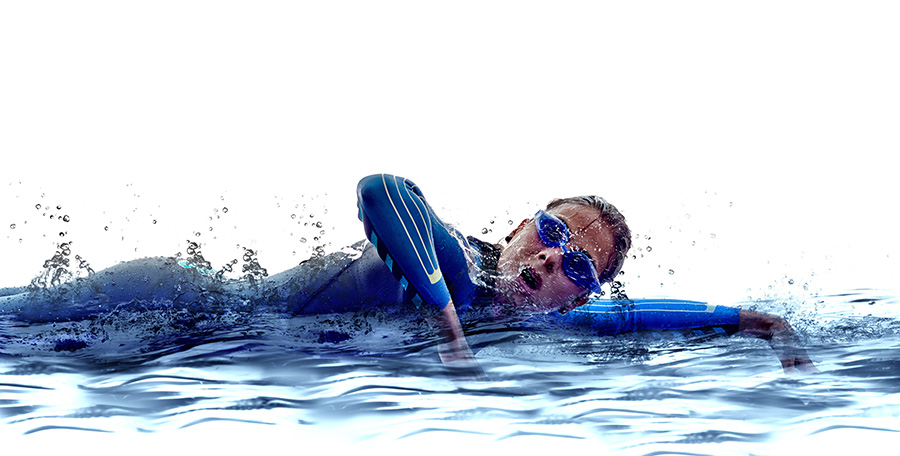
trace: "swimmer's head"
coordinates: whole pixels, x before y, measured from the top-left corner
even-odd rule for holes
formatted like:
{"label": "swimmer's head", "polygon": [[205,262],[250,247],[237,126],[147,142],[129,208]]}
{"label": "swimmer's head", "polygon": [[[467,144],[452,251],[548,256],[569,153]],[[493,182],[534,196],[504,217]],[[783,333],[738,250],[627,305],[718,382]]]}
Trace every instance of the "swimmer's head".
{"label": "swimmer's head", "polygon": [[[501,309],[495,309],[495,313],[526,314],[545,312],[554,310],[567,311],[585,303],[591,292],[584,284],[580,285],[565,272],[562,263],[565,250],[561,247],[551,247],[540,237],[534,218],[522,222],[507,238],[499,259],[497,269],[499,277],[495,284],[498,298],[503,304]],[[581,252],[588,256],[597,274],[597,282],[601,284],[612,281],[621,269],[626,255],[631,245],[631,233],[622,214],[611,204],[596,195],[552,200],[544,210],[563,222],[569,233],[569,239],[565,247],[567,251]]]}

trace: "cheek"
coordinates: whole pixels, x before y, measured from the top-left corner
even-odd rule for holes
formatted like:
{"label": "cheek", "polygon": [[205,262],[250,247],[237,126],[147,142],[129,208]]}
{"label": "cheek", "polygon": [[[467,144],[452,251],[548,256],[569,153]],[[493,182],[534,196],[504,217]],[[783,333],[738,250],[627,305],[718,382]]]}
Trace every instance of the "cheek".
{"label": "cheek", "polygon": [[518,267],[528,255],[528,251],[522,243],[513,241],[502,252],[498,261],[498,272],[505,273],[509,273],[518,272]]}
{"label": "cheek", "polygon": [[547,282],[541,291],[541,295],[547,300],[551,300],[560,305],[570,302],[570,301],[585,292],[583,289],[569,279],[567,276],[561,274],[553,276],[552,280]]}

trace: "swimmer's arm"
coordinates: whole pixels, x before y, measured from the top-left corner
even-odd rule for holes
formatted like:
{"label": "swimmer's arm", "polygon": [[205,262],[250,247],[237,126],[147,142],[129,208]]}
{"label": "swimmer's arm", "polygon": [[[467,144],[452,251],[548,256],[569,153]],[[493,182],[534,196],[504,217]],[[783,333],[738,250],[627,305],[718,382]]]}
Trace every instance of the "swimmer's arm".
{"label": "swimmer's arm", "polygon": [[739,317],[739,332],[766,340],[779,357],[785,373],[815,373],[819,372],[803,349],[799,347],[799,343],[791,326],[782,318],[772,315],[753,311],[741,310]]}
{"label": "swimmer's arm", "polygon": [[451,299],[446,306],[439,312],[436,317],[441,339],[438,345],[438,353],[443,364],[459,370],[455,373],[464,379],[475,380],[485,379],[485,376],[468,345],[453,302]]}
{"label": "swimmer's arm", "polygon": [[411,301],[426,312],[431,309],[429,318],[439,331],[440,339],[438,350],[442,362],[453,367],[454,373],[464,378],[482,378],[483,374],[467,344],[446,280],[438,265],[438,256],[435,250],[435,230],[442,225],[426,202],[421,190],[408,179],[386,174],[379,174],[363,178],[357,188],[360,216],[370,242],[377,247],[379,254],[411,296]]}

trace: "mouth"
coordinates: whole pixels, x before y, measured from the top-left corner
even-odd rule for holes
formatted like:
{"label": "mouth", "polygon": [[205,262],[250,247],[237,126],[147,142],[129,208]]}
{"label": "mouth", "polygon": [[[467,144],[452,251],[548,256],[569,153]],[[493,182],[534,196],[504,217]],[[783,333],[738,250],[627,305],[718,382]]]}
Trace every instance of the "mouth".
{"label": "mouth", "polygon": [[530,267],[525,266],[527,267],[523,267],[520,273],[522,280],[526,286],[533,290],[537,290],[540,285],[540,280],[536,275],[534,270]]}

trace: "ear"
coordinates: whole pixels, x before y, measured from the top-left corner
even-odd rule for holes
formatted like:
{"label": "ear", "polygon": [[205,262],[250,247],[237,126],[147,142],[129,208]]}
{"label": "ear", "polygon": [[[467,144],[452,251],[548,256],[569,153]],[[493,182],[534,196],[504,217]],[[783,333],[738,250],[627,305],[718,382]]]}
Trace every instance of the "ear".
{"label": "ear", "polygon": [[587,296],[584,296],[577,298],[571,302],[559,308],[559,313],[564,314],[574,309],[587,303],[590,297]]}
{"label": "ear", "polygon": [[511,241],[514,236],[518,234],[522,229],[528,221],[528,219],[525,219],[519,224],[517,228],[516,228],[505,238],[506,242],[507,242]]}

